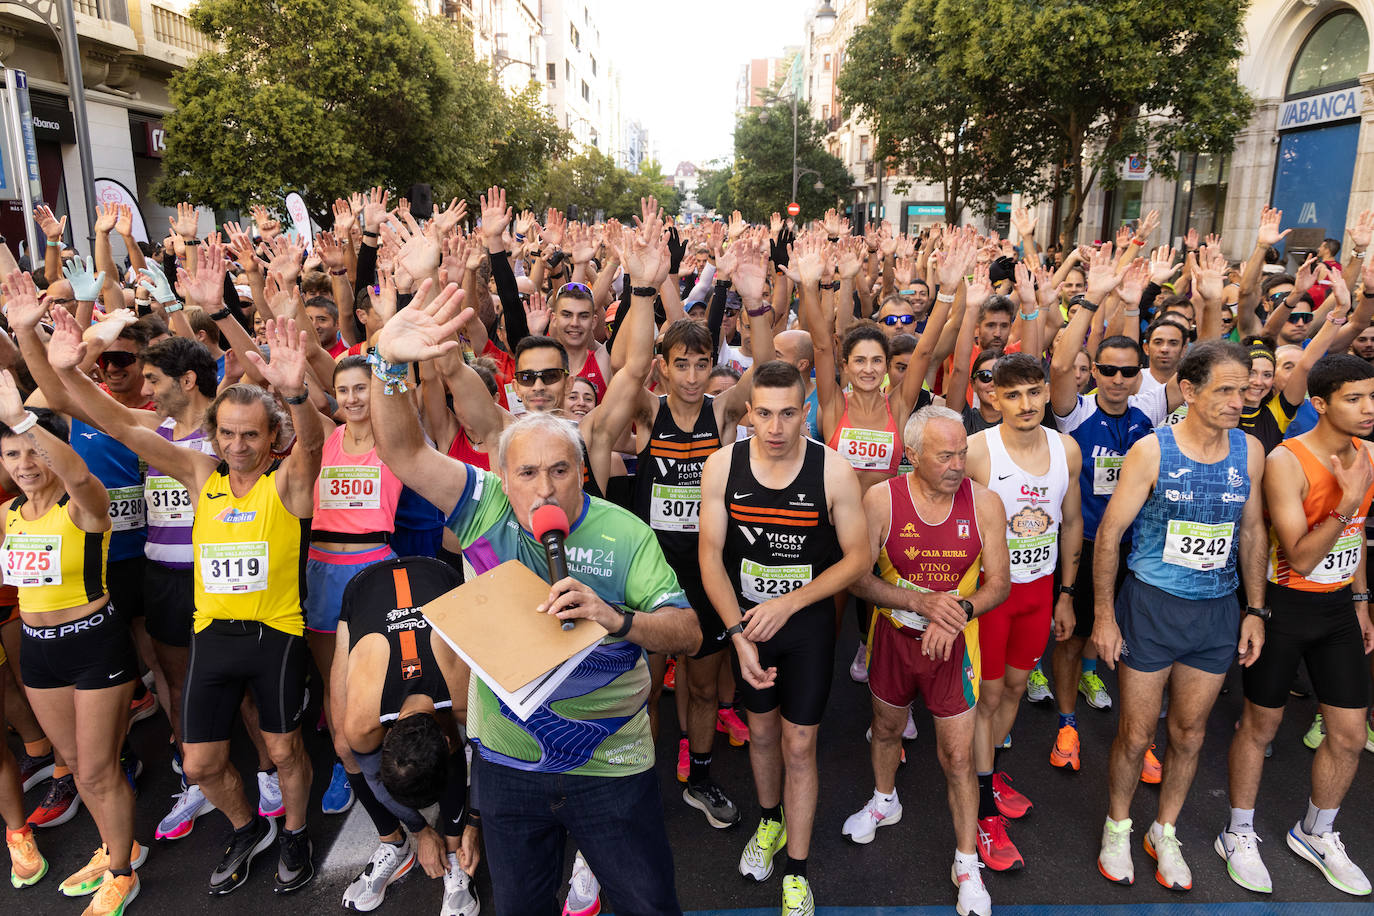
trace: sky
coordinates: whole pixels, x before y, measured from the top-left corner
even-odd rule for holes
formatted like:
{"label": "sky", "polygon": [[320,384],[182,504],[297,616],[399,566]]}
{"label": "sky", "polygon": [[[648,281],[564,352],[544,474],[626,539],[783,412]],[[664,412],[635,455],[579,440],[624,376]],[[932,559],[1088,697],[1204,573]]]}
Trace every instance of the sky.
{"label": "sky", "polygon": [[602,47],[621,72],[622,109],[626,118],[639,118],[649,132],[650,147],[657,150],[665,172],[670,172],[685,159],[700,165],[732,154],[736,84],[741,68],[752,58],[780,57],[785,46],[802,44],[806,17],[820,4],[811,0],[600,0]]}

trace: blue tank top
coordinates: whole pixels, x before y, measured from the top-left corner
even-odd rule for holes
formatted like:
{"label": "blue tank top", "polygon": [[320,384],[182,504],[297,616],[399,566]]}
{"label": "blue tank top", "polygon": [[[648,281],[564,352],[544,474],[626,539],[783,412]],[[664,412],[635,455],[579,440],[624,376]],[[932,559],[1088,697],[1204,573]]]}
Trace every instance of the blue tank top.
{"label": "blue tank top", "polygon": [[1079,483],[1085,540],[1095,540],[1099,523],[1116,484],[1124,457],[1132,445],[1152,432],[1153,426],[1148,416],[1137,407],[1129,406],[1120,416],[1107,413],[1097,405],[1095,396],[1080,395],[1078,404],[1067,418],[1055,417],[1060,431],[1070,434],[1080,446],[1082,460]]}
{"label": "blue tank top", "polygon": [[103,432],[73,417],[70,424],[70,443],[95,477],[109,490],[112,531],[109,542],[108,561],[113,562],[143,556],[146,538],[146,515],[143,488],[143,468],[137,455],[115,439]]}
{"label": "blue tank top", "polygon": [[1247,437],[1241,429],[1228,430],[1229,453],[1225,459],[1212,464],[1198,463],[1182,453],[1174,437],[1174,427],[1164,426],[1155,431],[1160,450],[1159,474],[1154,489],[1137,516],[1128,566],[1139,580],[1179,597],[1194,600],[1215,599],[1235,592],[1237,585],[1237,543],[1244,506],[1250,494]]}

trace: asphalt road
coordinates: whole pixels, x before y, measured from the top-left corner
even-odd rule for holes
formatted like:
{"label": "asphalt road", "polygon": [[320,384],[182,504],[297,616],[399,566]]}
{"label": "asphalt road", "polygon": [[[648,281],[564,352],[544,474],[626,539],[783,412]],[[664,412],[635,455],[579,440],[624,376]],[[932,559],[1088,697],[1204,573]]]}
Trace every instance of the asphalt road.
{"label": "asphalt road", "polygon": [[[1276,891],[1272,898],[1247,892],[1231,882],[1211,842],[1228,817],[1225,753],[1241,704],[1238,673],[1233,672],[1211,716],[1203,756],[1178,832],[1194,876],[1194,889],[1183,895],[1158,886],[1138,839],[1153,818],[1157,789],[1141,785],[1134,802],[1136,885],[1114,886],[1099,875],[1095,863],[1106,806],[1105,761],[1116,723],[1113,713],[1079,706],[1083,769],[1075,774],[1049,767],[1048,754],[1057,722],[1051,707],[1024,704],[1004,766],[1036,807],[1009,829],[1028,865],[1017,873],[982,873],[996,906],[1083,906],[1184,903],[1214,912],[1251,909],[1212,905],[1236,902],[1316,904],[1313,914],[1346,911],[1331,903],[1354,904],[1357,911],[1374,912],[1374,905],[1356,901],[1329,886],[1314,868],[1287,850],[1282,835],[1305,810],[1311,753],[1300,742],[1316,708],[1312,699],[1292,699],[1265,773],[1256,819]],[[867,846],[857,846],[840,834],[841,824],[873,791],[865,731],[869,724],[869,693],[846,674],[855,640],[849,616],[837,656],[830,705],[819,739],[821,795],[808,873],[819,905],[843,911],[898,913],[921,906],[951,907],[956,893],[948,878],[954,840],[929,717],[917,704],[918,737],[907,745],[908,760],[897,777],[905,817]],[[202,816],[192,834],[172,844],[155,844],[141,873],[142,893],[131,909],[146,913],[301,913],[341,911],[341,893],[375,846],[375,835],[359,806],[344,816],[320,815],[318,801],[328,780],[333,755],[326,736],[310,729],[306,739],[317,768],[310,823],[318,872],[313,884],[286,899],[272,894],[275,852],[260,856],[246,886],[225,899],[206,895],[207,876],[218,860],[229,827],[217,812]],[[679,895],[685,911],[777,910],[782,898],[779,872],[761,886],[739,876],[735,865],[759,815],[745,748],[733,748],[719,736],[712,773],[745,814],[742,825],[717,831],[683,801],[672,770],[677,751],[672,696],[665,693],[659,763],[667,829],[675,851]],[[73,822],[39,833],[40,848],[51,864],[50,876],[22,893],[0,883],[0,913],[77,914],[86,903],[58,895],[57,882],[84,864],[99,842],[93,822],[84,810]],[[166,720],[159,716],[135,725],[131,741],[147,766],[140,781],[136,837],[148,842],[179,784],[168,764]],[[1374,755],[1367,756],[1337,824],[1354,861],[1374,870],[1374,820],[1370,794]],[[442,887],[418,870],[391,888],[380,912],[437,913]],[[254,759],[246,739],[235,742],[235,755],[251,788]],[[478,873],[478,895],[489,901],[489,881],[484,870]],[[27,796],[30,807],[41,799],[41,786]],[[1103,678],[1114,691],[1114,677],[1104,669]],[[1160,723],[1160,757],[1167,741]]]}

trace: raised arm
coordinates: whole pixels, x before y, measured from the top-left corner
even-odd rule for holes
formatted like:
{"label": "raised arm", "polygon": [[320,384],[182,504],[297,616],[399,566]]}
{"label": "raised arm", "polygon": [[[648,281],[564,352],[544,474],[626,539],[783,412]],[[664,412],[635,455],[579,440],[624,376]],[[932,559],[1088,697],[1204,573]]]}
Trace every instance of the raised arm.
{"label": "raised arm", "polygon": [[273,319],[266,322],[266,332],[271,357],[269,362],[256,350],[249,352],[248,358],[257,371],[283,399],[288,406],[296,436],[295,444],[281,467],[281,473],[277,478],[278,493],[287,509],[300,519],[313,516],[313,491],[319,476],[325,435],[318,413],[310,404],[306,387],[307,358],[306,353],[306,338],[314,336],[313,331],[299,330],[293,318],[282,321]]}
{"label": "raised arm", "polygon": [[108,493],[106,489],[72,448],[65,442],[35,423],[37,418],[25,410],[20,392],[9,370],[0,370],[0,419],[12,432],[17,428],[23,431],[18,435],[27,441],[40,461],[46,465],[61,482],[69,497],[73,520],[84,531],[104,531],[110,528]]}
{"label": "raised arm", "polygon": [[[768,269],[768,257],[765,237],[742,239],[736,248],[735,286],[740,295],[743,309],[750,324],[753,355],[753,362],[737,384],[728,389],[721,397],[724,425],[733,425],[744,415],[751,392],[754,368],[775,359],[773,307],[763,299],[765,275]],[[786,279],[778,278],[778,284],[785,283]]]}

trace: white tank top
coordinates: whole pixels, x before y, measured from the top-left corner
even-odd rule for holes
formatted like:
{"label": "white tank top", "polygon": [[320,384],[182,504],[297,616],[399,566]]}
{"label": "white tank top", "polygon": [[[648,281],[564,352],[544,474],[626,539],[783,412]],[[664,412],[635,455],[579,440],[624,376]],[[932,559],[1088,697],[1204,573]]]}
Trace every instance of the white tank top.
{"label": "white tank top", "polygon": [[1062,507],[1069,483],[1065,452],[1060,434],[1045,427],[1040,427],[1046,439],[1050,454],[1050,465],[1046,474],[1038,476],[1027,472],[1014,462],[1003,445],[1000,425],[985,430],[990,464],[988,487],[1001,498],[1008,520],[1006,535],[1011,557],[1011,582],[1028,583],[1054,573],[1057,561],[1057,539],[1062,517]]}

